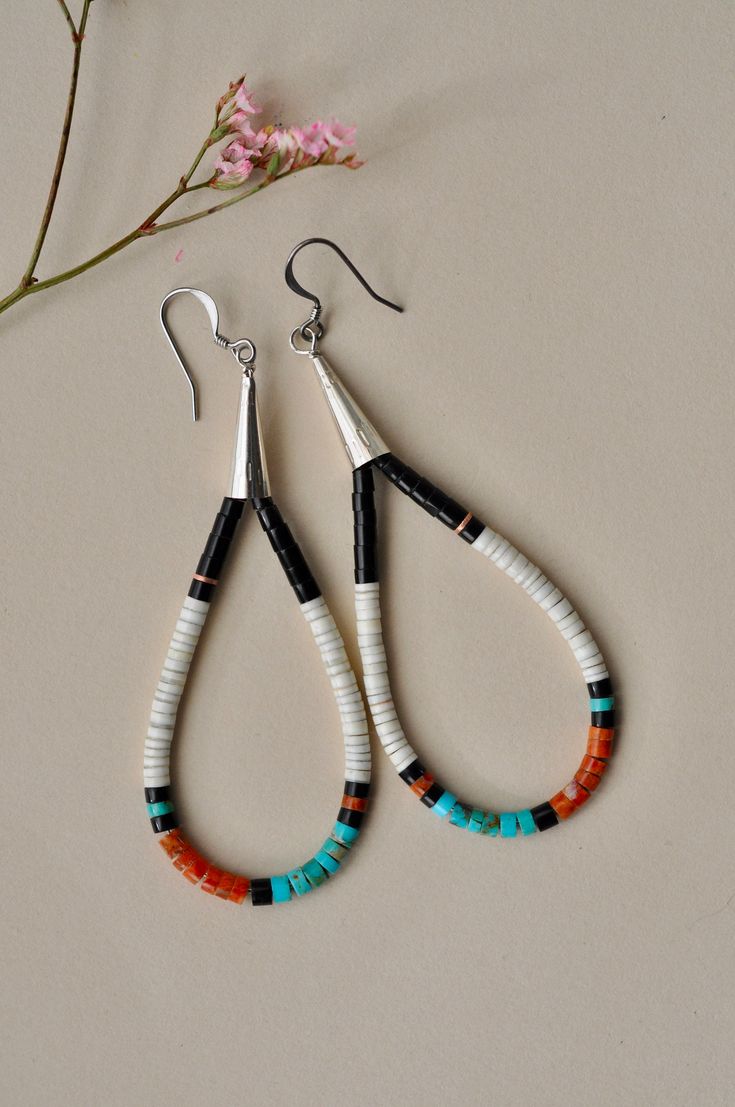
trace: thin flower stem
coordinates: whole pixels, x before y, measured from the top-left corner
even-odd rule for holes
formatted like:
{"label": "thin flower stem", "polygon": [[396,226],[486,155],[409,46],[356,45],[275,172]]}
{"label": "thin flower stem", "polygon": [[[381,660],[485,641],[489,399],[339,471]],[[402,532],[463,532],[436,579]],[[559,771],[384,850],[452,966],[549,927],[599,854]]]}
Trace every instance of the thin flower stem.
{"label": "thin flower stem", "polygon": [[74,24],[66,4],[63,0],[59,0],[64,15],[71,27],[74,46],[74,53],[72,71],[66,109],[53,176],[45,209],[35,243],[28,264],[19,284],[21,288],[30,286],[48,230],[57,196],[68,145],[75,104],[82,47],[91,0],[85,0],[78,29]]}
{"label": "thin flower stem", "polygon": [[72,42],[76,40],[77,30],[66,3],[62,0],[58,0],[62,12],[69,26],[72,38]]}
{"label": "thin flower stem", "polygon": [[181,181],[175,190],[138,226],[106,249],[74,267],[47,279],[38,281],[28,286],[20,286],[0,301],[0,313],[19,301],[28,296],[65,282],[106,260],[140,238],[146,238],[165,231],[194,222],[232,206],[262,190],[269,185],[312,166],[308,164],[296,168],[280,177],[267,177],[257,185],[207,209],[173,220],[158,224],[154,221],[182,195],[207,186],[207,182],[188,188]]}

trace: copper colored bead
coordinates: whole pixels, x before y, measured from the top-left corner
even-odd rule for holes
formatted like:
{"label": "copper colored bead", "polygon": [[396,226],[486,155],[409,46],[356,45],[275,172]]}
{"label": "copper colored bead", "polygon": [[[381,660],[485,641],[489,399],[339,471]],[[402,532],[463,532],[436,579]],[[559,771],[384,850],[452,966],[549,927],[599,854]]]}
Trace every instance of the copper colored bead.
{"label": "copper colored bead", "polygon": [[556,813],[559,819],[566,819],[576,810],[574,805],[563,792],[559,792],[548,801]]}

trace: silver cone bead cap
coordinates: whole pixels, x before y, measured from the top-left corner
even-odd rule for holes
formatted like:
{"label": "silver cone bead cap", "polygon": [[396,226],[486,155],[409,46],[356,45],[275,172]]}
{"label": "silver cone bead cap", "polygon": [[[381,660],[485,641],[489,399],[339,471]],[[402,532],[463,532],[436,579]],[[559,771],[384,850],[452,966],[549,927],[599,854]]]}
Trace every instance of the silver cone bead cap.
{"label": "silver cone bead cap", "polygon": [[353,469],[360,467],[389,451],[388,447],[347,390],[325,358],[320,354],[311,354],[310,358],[342,439]]}
{"label": "silver cone bead cap", "polygon": [[262,440],[262,433],[258,409],[256,385],[252,370],[246,370],[242,377],[235,446],[232,466],[229,497],[243,500],[268,497],[270,493],[266,461]]}

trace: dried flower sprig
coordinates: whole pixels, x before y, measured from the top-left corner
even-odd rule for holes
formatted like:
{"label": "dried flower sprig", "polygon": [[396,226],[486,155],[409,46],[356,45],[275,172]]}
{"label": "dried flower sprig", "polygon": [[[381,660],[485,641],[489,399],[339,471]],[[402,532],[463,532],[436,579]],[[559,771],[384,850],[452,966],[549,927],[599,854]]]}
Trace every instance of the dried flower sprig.
{"label": "dried flower sprig", "polygon": [[[284,177],[317,165],[341,165],[355,170],[363,164],[354,152],[349,152],[355,141],[355,128],[343,125],[337,120],[313,122],[305,128],[268,125],[254,129],[254,120],[262,113],[243,77],[231,83],[216,105],[214,124],[186,173],[182,175],[173,191],[136,227],[109,247],[76,266],[40,281],[35,274],[54,208],[66,154],[75,102],[80,62],[91,0],[85,0],[78,26],[74,21],[64,0],[57,0],[71,33],[74,50],[72,74],[57,158],[45,210],[29,262],[17,287],[0,301],[0,313],[26,297],[69,280],[104,261],[135,241],[199,220],[236,204]],[[192,214],[161,222],[159,217],[183,196],[207,188],[233,193],[227,198]],[[208,176],[196,183],[191,180],[207,154],[217,147],[219,151]]]}

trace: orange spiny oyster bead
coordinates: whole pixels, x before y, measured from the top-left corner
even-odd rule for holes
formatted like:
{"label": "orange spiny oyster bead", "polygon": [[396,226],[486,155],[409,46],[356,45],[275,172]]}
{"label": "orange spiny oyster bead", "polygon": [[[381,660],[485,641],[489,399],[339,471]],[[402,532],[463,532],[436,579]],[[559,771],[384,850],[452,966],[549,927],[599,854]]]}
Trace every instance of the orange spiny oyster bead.
{"label": "orange spiny oyster bead", "polygon": [[587,753],[592,757],[601,758],[608,758],[612,755],[614,728],[604,728],[590,727],[588,733]]}
{"label": "orange spiny oyster bead", "polygon": [[237,903],[243,902],[249,890],[250,882],[247,878],[240,876],[236,876],[231,890],[228,897],[230,901]]}
{"label": "orange spiny oyster bead", "polygon": [[574,779],[565,786],[562,792],[572,804],[576,808],[584,804],[589,799],[590,793]]}
{"label": "orange spiny oyster bead", "polygon": [[595,774],[579,769],[575,775],[574,780],[589,792],[593,792],[599,786],[601,778]]}
{"label": "orange spiny oyster bead", "polygon": [[350,796],[345,794],[342,798],[341,807],[351,810],[354,810],[363,812],[367,810],[368,803],[368,799],[355,796]]}
{"label": "orange spiny oyster bead", "polygon": [[590,792],[594,791],[599,785],[602,776],[607,766],[605,762],[590,756],[586,755],[583,759],[581,764],[575,775],[574,780],[580,784]]}
{"label": "orange spiny oyster bead", "polygon": [[568,798],[562,790],[550,799],[549,803],[556,813],[559,819],[566,819],[574,812],[575,806]]}
{"label": "orange spiny oyster bead", "polygon": [[180,830],[176,829],[171,831],[158,839],[161,846],[172,860],[180,854],[183,850],[187,848],[187,844],[181,835]]}
{"label": "orange spiny oyster bead", "polygon": [[209,863],[199,854],[192,850],[193,857],[187,867],[183,871],[184,877],[193,884],[197,884],[205,874]]}
{"label": "orange spiny oyster bead", "polygon": [[216,888],[215,893],[218,897],[226,899],[228,898],[232,890],[236,877],[234,873],[224,872]]}
{"label": "orange spiny oyster bead", "polygon": [[223,871],[209,863],[201,886],[202,890],[210,894],[214,894],[218,885],[224,874]]}
{"label": "orange spiny oyster bead", "polygon": [[422,797],[434,783],[434,779],[432,775],[427,773],[422,776],[412,784],[410,786],[411,789],[417,796]]}
{"label": "orange spiny oyster bead", "polygon": [[196,859],[197,854],[193,847],[186,842],[185,848],[174,860],[173,862],[176,868],[182,871],[186,870],[192,862]]}

